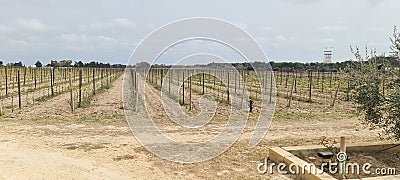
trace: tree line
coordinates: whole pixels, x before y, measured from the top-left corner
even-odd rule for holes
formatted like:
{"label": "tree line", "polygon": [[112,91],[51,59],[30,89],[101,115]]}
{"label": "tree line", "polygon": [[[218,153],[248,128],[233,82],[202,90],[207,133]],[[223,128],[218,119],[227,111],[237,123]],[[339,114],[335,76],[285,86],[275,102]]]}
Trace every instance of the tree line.
{"label": "tree line", "polygon": [[[347,61],[332,63],[323,63],[313,62],[309,63],[295,62],[270,62],[271,68],[275,71],[280,71],[291,72],[298,71],[303,72],[307,71],[320,72],[333,72],[348,71],[351,69],[356,69],[360,67],[360,63],[364,62],[357,60],[347,60]],[[215,68],[221,68],[227,66],[232,66],[239,70],[253,70],[253,67],[259,67],[266,63],[256,61],[251,63],[246,62],[244,63],[215,63],[215,62],[204,65],[199,65],[201,64],[190,66],[180,65],[174,67],[184,67]],[[372,60],[378,64],[387,68],[400,68],[400,61],[394,56],[385,56],[376,56],[365,61],[370,61]],[[151,65],[152,68],[170,68],[172,65],[158,64]],[[138,67],[151,67],[148,63],[142,62],[135,65]]]}
{"label": "tree line", "polygon": [[[71,60],[61,60],[59,61],[55,60],[51,60],[51,62],[50,63],[45,65],[39,60],[33,65],[36,67],[81,67],[100,68],[124,68],[127,66],[125,65],[119,64],[115,64],[105,63],[93,61],[87,63],[81,62],[83,61],[74,62]],[[27,65],[24,65],[20,60],[19,62],[15,62],[7,63],[5,66],[14,67],[24,67]],[[0,66],[4,66],[3,64],[3,61],[0,61]]]}

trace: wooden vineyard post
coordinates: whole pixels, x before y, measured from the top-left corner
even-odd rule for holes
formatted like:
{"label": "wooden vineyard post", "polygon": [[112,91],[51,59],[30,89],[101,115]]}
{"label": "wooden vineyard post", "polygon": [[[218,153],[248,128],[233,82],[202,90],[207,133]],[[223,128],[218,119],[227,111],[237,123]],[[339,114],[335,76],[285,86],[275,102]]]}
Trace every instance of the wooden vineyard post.
{"label": "wooden vineyard post", "polygon": [[19,104],[19,108],[20,110],[22,106],[21,99],[21,92],[20,77],[20,71],[18,68],[17,75],[18,91],[18,96]]}
{"label": "wooden vineyard post", "polygon": [[53,67],[50,72],[50,75],[51,79],[50,77],[51,85],[51,95],[54,96],[54,74],[55,68]]}
{"label": "wooden vineyard post", "polygon": [[170,93],[171,85],[170,87],[171,83],[171,78],[172,70],[170,70],[172,69],[168,70],[168,80],[169,78],[168,83],[168,93]]}
{"label": "wooden vineyard post", "polygon": [[[240,70],[238,72],[239,76],[239,80],[241,76],[243,79],[244,76],[243,71],[242,73]],[[238,81],[238,88],[240,91],[241,85],[241,81]]]}
{"label": "wooden vineyard post", "polygon": [[[303,89],[301,85],[299,85],[299,91],[296,91],[296,94],[298,92],[299,93],[299,97],[302,98],[302,91]],[[299,78],[297,78],[301,80],[303,77],[303,73],[301,70],[298,75],[299,75]],[[299,84],[301,82],[300,80]]]}
{"label": "wooden vineyard post", "polygon": [[[14,96],[12,92],[11,94],[11,100],[12,112],[14,112]],[[12,83],[12,89],[14,89],[15,83]],[[10,77],[11,79],[11,74]]]}
{"label": "wooden vineyard post", "polygon": [[78,102],[78,107],[81,107],[82,97],[82,69],[79,69],[79,87],[78,85],[79,90],[78,99],[79,97]]}
{"label": "wooden vineyard post", "polygon": [[95,77],[95,69],[93,69],[92,72],[93,72],[92,75],[92,81],[93,91],[93,95],[97,94],[96,93]]}
{"label": "wooden vineyard post", "polygon": [[386,80],[385,71],[382,78],[382,95],[384,99],[385,97],[385,82]]}
{"label": "wooden vineyard post", "polygon": [[337,99],[338,92],[340,87],[340,82],[341,84],[340,80],[339,80],[336,90],[334,97],[332,102],[331,107],[334,107],[336,99]]}
{"label": "wooden vineyard post", "polygon": [[248,80],[250,76],[250,71],[249,71],[246,77],[246,79],[245,83],[249,83],[250,82],[249,89],[249,95],[251,98],[252,94],[252,82],[250,81]]}
{"label": "wooden vineyard post", "polygon": [[234,90],[236,94],[237,90],[237,76],[238,72],[236,71],[234,71],[234,76],[235,74],[234,80],[235,78],[234,83],[235,81],[234,86]]}
{"label": "wooden vineyard post", "polygon": [[293,95],[293,91],[294,91],[295,84],[297,77],[297,75],[295,75],[293,79],[292,87],[290,93],[290,97],[289,98],[287,107],[290,108]]}
{"label": "wooden vineyard post", "polygon": [[289,71],[287,71],[286,74],[285,84],[285,88],[288,88],[288,81]]}
{"label": "wooden vineyard post", "polygon": [[[160,69],[156,69],[156,85],[158,85],[158,77],[162,77],[160,75],[161,73],[160,72],[161,70]],[[160,82],[160,87],[161,85],[161,80]]]}
{"label": "wooden vineyard post", "polygon": [[5,67],[5,85],[6,97],[8,94],[8,76],[7,69],[8,69],[6,65]]}
{"label": "wooden vineyard post", "polygon": [[34,87],[36,90],[37,86],[37,76],[36,78],[37,74],[37,70],[35,67],[34,72]]}
{"label": "wooden vineyard post", "polygon": [[101,87],[103,87],[103,74],[104,76],[103,72],[104,74],[104,69],[100,69],[101,77],[101,81],[100,79],[101,83]]}
{"label": "wooden vineyard post", "polygon": [[297,70],[294,70],[294,75],[295,79],[294,84],[294,92],[297,93]]}
{"label": "wooden vineyard post", "polygon": [[[222,79],[221,82],[219,86],[217,86],[218,89],[217,90],[218,94],[217,97],[220,98],[220,94],[222,83]],[[219,75],[221,75],[220,78],[222,78],[222,73]],[[219,78],[218,80],[220,80]],[[217,72],[216,73],[217,75]],[[222,94],[222,96],[223,96],[223,95]],[[221,99],[222,99],[222,98],[221,97]]]}
{"label": "wooden vineyard post", "polygon": [[346,100],[349,101],[350,99],[350,93],[349,95],[350,91],[350,78],[348,78],[347,83],[346,97]]}
{"label": "wooden vineyard post", "polygon": [[203,76],[202,81],[203,79],[203,96],[205,93],[204,85],[205,77],[204,69],[202,74]]}
{"label": "wooden vineyard post", "polygon": [[192,108],[192,74],[190,74],[189,79],[189,109],[191,112]]}
{"label": "wooden vineyard post", "polygon": [[71,68],[73,69],[71,69],[73,74],[72,75],[72,80],[75,80],[76,74],[75,69]]}
{"label": "wooden vineyard post", "polygon": [[43,68],[40,68],[40,82],[42,85],[43,81]]}
{"label": "wooden vineyard post", "polygon": [[270,99],[269,97],[270,103],[272,103],[272,98],[273,88],[273,84],[274,72],[275,71],[271,70],[270,81],[270,94],[269,92]]}
{"label": "wooden vineyard post", "polygon": [[24,73],[23,82],[23,86],[25,86],[26,82],[26,67],[22,68],[24,69]]}
{"label": "wooden vineyard post", "polygon": [[138,87],[137,82],[138,84],[137,75],[136,69],[134,75],[135,83],[134,81],[135,86],[134,88],[136,93],[138,91]]}
{"label": "wooden vineyard post", "polygon": [[150,68],[147,73],[146,75],[148,75],[146,77],[148,82],[150,83],[151,81],[151,68]]}
{"label": "wooden vineyard post", "polygon": [[[49,81],[50,83],[51,95],[53,95],[53,86],[52,82],[53,84],[52,77],[52,70],[50,70],[50,77]],[[53,66],[52,68],[54,68]]]}
{"label": "wooden vineyard post", "polygon": [[154,82],[154,78],[153,69],[150,69],[149,71],[151,78],[150,79],[152,84]]}
{"label": "wooden vineyard post", "polygon": [[243,77],[243,84],[242,89],[243,87],[242,92],[242,96],[241,103],[240,107],[243,107],[243,100],[246,87],[246,83],[247,75],[246,73]]}
{"label": "wooden vineyard post", "polygon": [[70,91],[70,102],[71,112],[74,112],[74,98],[73,93],[72,78],[72,74],[70,71],[69,75],[69,79]]}
{"label": "wooden vineyard post", "polygon": [[163,69],[160,69],[161,73],[160,71],[161,75],[160,73],[160,80],[161,78],[160,83],[160,87],[162,87],[163,83]]}
{"label": "wooden vineyard post", "polygon": [[309,102],[312,102],[312,85],[313,87],[312,82],[312,78],[313,74],[312,71],[309,71]]}
{"label": "wooden vineyard post", "polygon": [[229,103],[230,99],[230,75],[228,74],[230,74],[228,70],[227,79],[227,100]]}
{"label": "wooden vineyard post", "polygon": [[322,72],[322,88],[321,86],[322,90],[322,93],[324,93],[324,89],[325,77],[325,72]]}
{"label": "wooden vineyard post", "polygon": [[[106,79],[107,83],[106,83],[108,87],[109,83],[109,72],[108,74],[109,70],[110,69],[106,69]],[[81,73],[82,73],[82,72],[81,71]]]}
{"label": "wooden vineyard post", "polygon": [[132,84],[134,91],[135,94],[136,92],[136,71],[135,71],[132,69],[130,69],[130,74],[132,78]]}
{"label": "wooden vineyard post", "polygon": [[86,68],[86,74],[87,80],[87,84],[90,85],[90,72],[89,68]]}
{"label": "wooden vineyard post", "polygon": [[215,74],[216,76],[216,70],[213,72],[215,72],[213,78],[213,82],[214,88],[215,90],[216,83],[216,79]]}
{"label": "wooden vineyard post", "polygon": [[182,81],[183,81],[182,88],[182,105],[186,104],[185,103],[184,101],[185,97],[185,74],[184,76],[185,72],[183,70],[182,74],[182,78],[183,76]]}
{"label": "wooden vineyard post", "polygon": [[2,109],[3,105],[3,100],[0,100],[0,116],[3,116],[3,107]]}
{"label": "wooden vineyard post", "polygon": [[267,79],[266,81],[267,76],[267,72],[266,70],[264,74],[264,72],[260,72],[260,75],[262,79],[262,83],[261,84],[260,89],[261,99],[266,93],[265,94],[266,90],[266,83]]}

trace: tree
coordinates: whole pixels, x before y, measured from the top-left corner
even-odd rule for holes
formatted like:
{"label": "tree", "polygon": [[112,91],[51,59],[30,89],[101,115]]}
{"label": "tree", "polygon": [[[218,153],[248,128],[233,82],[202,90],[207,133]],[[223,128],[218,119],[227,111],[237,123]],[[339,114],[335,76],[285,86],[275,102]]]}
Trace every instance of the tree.
{"label": "tree", "polygon": [[74,67],[84,67],[85,66],[83,62],[81,61],[76,62],[74,63]]}
{"label": "tree", "polygon": [[398,33],[397,28],[398,27],[394,26],[394,31],[393,36],[394,37],[390,38],[392,44],[391,47],[392,53],[394,53],[394,57],[395,56],[399,57],[400,49],[400,33]]}
{"label": "tree", "polygon": [[42,67],[44,65],[38,60],[35,64],[36,67]]}
{"label": "tree", "polygon": [[24,66],[22,62],[20,61],[16,63],[8,63],[7,66],[19,67],[23,67]]}
{"label": "tree", "polygon": [[57,63],[57,67],[71,67],[72,63],[72,60],[61,60],[61,61]]}
{"label": "tree", "polygon": [[140,69],[143,68],[141,69],[146,69],[150,68],[150,64],[147,62],[140,62],[136,64],[135,67]]}
{"label": "tree", "polygon": [[58,62],[55,60],[51,60],[49,67],[57,67],[58,66]]}
{"label": "tree", "polygon": [[[358,68],[355,70],[350,71],[349,76],[352,80],[354,93],[352,99],[358,106],[358,109],[361,114],[361,119],[363,123],[370,125],[371,128],[382,128],[385,134],[398,140],[400,140],[400,73],[398,69],[389,68],[383,56],[377,56],[375,52],[372,52],[371,55],[366,55],[363,58],[358,47],[352,51],[359,63],[357,64]],[[399,61],[400,43],[400,36],[395,26],[393,38],[391,38],[393,54],[391,58]]]}

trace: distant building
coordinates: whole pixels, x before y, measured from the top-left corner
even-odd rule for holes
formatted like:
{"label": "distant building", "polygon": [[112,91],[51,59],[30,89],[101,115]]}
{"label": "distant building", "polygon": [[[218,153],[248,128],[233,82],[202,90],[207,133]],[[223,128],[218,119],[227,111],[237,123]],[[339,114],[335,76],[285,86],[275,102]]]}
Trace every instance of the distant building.
{"label": "distant building", "polygon": [[332,48],[328,49],[329,48],[325,48],[324,53],[324,59],[323,63],[332,63]]}

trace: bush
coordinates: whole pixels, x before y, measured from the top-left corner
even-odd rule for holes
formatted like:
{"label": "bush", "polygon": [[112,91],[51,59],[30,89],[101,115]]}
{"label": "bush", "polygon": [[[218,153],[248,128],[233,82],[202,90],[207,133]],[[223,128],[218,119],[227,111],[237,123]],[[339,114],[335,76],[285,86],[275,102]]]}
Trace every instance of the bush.
{"label": "bush", "polygon": [[[360,54],[359,48],[352,51],[359,63],[357,68],[352,68],[349,72],[349,77],[353,80],[352,92],[353,90],[352,100],[358,105],[358,109],[362,116],[363,123],[370,125],[371,128],[382,128],[385,134],[398,140],[400,140],[400,72],[398,68],[391,68],[384,62],[387,57],[381,56],[376,56],[376,52],[371,52],[371,56],[362,57]],[[399,61],[400,43],[400,36],[395,26],[393,38],[391,38],[392,45],[391,48],[393,50],[391,58]]]}

